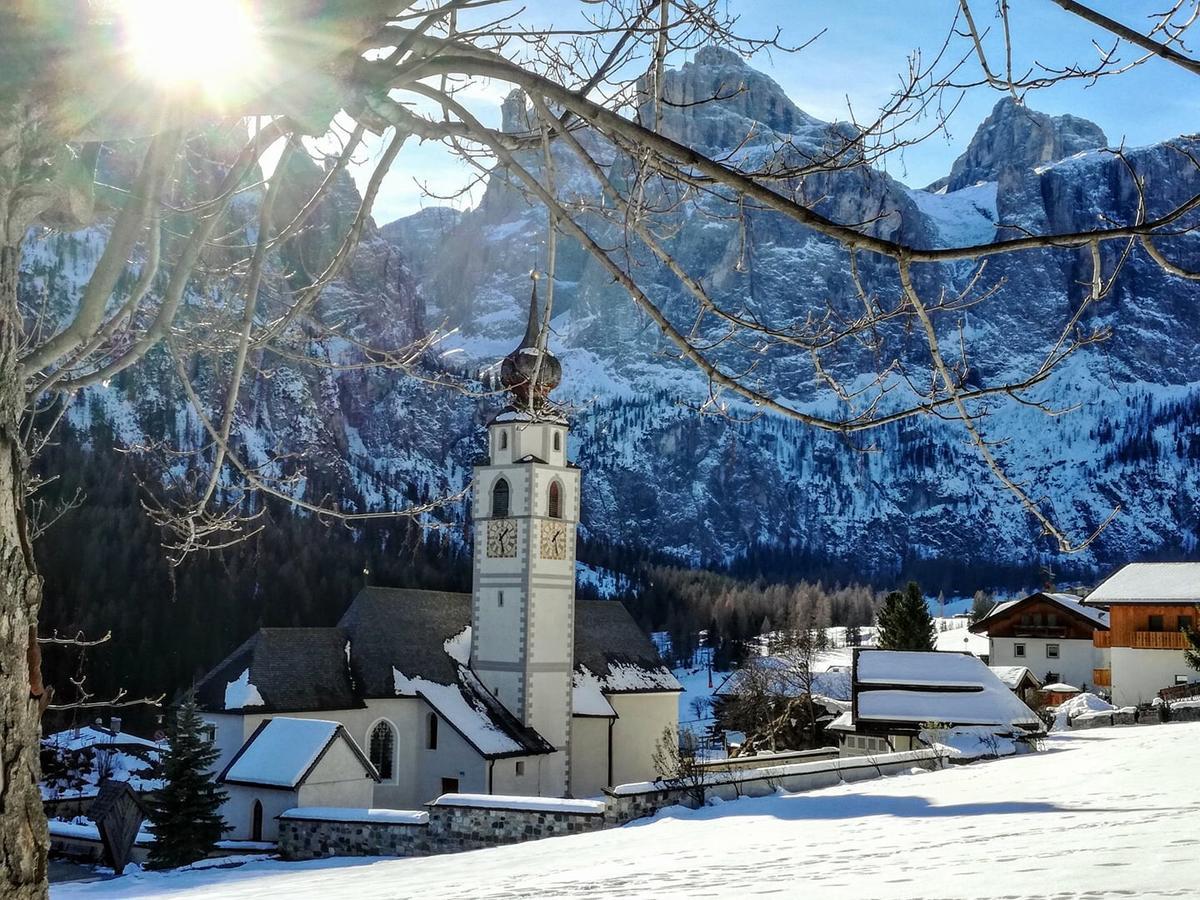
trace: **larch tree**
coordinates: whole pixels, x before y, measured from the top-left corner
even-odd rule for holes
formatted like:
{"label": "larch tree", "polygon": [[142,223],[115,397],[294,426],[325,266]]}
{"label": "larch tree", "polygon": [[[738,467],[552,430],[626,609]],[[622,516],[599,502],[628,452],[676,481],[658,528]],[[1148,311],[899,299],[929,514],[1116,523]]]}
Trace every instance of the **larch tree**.
{"label": "larch tree", "polygon": [[[51,700],[42,682],[37,621],[41,589],[31,548],[29,461],[71,399],[157,355],[170,365],[206,436],[198,475],[153,507],[173,556],[220,546],[252,530],[253,498],[269,493],[321,515],[351,519],[421,510],[375,510],[352,514],[307,497],[248,463],[232,437],[241,387],[262,354],[305,359],[304,329],[318,327],[317,300],[350,261],[384,177],[409,139],[438,142],[483,178],[499,178],[547,214],[545,324],[551,319],[557,241],[589,255],[712,390],[706,411],[733,416],[768,412],[847,436],[921,416],[953,421],[1025,515],[1063,551],[1078,550],[1094,535],[1068,535],[1024,480],[1006,470],[983,423],[991,402],[1040,403],[1031,392],[1071,357],[1108,337],[1107,329],[1082,327],[1083,313],[1107,295],[1126,260],[1142,253],[1180,280],[1200,277],[1180,261],[1179,239],[1194,227],[1200,194],[1165,209],[1150,201],[1156,189],[1128,160],[1123,218],[1073,233],[1017,233],[979,245],[942,248],[914,245],[882,217],[849,222],[820,207],[824,179],[857,173],[942,127],[943,99],[962,89],[996,90],[1017,98],[1062,81],[1116,77],[1136,64],[1172,65],[1200,74],[1181,42],[1195,15],[1180,1],[1138,30],[1071,0],[1055,0],[1069,25],[1107,38],[1098,59],[1016,67],[1006,2],[982,11],[961,0],[939,52],[909,60],[892,100],[821,148],[783,146],[765,163],[754,154],[713,159],[669,127],[681,107],[737,102],[739,85],[720,86],[707,98],[672,95],[667,68],[690,52],[713,43],[744,55],[787,50],[775,35],[745,36],[723,0],[598,0],[560,5],[563,25],[550,25],[513,0],[183,0],[15,0],[0,9],[0,891],[15,900],[45,896],[47,836],[37,785],[38,719]],[[844,255],[849,288],[801,321],[784,321],[719,294],[667,250],[664,218],[678,209],[723,219],[771,212],[820,237]],[[1085,291],[1036,366],[983,377],[972,366],[972,337],[957,326],[963,309],[996,299],[983,264],[999,256],[1037,250],[1078,256]],[[104,240],[99,260],[69,309],[23,307],[18,291],[24,246],[37,228],[71,232],[92,226]],[[278,266],[335,180],[367,144],[376,151],[360,204],[320,266],[299,279],[282,277]],[[514,132],[487,127],[470,105],[470,88],[490,79],[518,90],[527,127]],[[798,360],[832,404],[803,406],[767,366],[726,351],[748,345],[758,360]],[[290,156],[316,152],[330,160],[324,177],[306,199],[289,196]],[[685,314],[662,307],[641,263],[649,260],[694,303]],[[939,266],[966,262],[978,268],[958,294],[938,292],[924,275]],[[361,347],[363,363],[407,369],[420,347]],[[215,360],[219,383],[206,394],[191,378],[196,367]],[[586,175],[583,193],[555,174],[568,164]],[[919,363],[898,347],[911,336],[922,346]],[[836,364],[857,347],[858,372]],[[126,160],[123,177],[108,179],[116,155]],[[194,178],[200,159],[215,177]]]}

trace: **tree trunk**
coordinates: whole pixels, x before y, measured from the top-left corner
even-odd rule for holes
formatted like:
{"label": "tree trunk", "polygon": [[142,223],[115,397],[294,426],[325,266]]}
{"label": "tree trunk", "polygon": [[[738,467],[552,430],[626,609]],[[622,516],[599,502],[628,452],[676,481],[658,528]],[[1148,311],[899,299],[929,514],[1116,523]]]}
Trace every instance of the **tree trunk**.
{"label": "tree trunk", "polygon": [[24,516],[26,462],[18,431],[25,401],[17,361],[21,330],[17,299],[19,244],[0,243],[0,895],[9,900],[47,897],[48,832],[39,792],[39,757],[40,717],[45,701],[37,640],[37,618],[42,585],[35,569]]}

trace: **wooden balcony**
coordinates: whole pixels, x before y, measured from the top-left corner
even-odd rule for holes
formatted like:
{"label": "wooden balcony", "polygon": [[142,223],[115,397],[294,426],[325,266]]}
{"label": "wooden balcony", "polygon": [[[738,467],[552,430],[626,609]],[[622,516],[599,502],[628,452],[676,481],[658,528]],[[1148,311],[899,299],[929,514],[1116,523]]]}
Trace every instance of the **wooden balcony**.
{"label": "wooden balcony", "polygon": [[1102,669],[1093,669],[1093,674],[1092,679],[1094,686],[1101,687],[1111,687],[1111,670],[1107,668]]}
{"label": "wooden balcony", "polygon": [[1016,625],[1013,629],[1014,636],[1018,637],[1037,638],[1065,638],[1067,634],[1066,626],[1031,625]]}
{"label": "wooden balcony", "polygon": [[1095,648],[1111,648],[1111,631],[1094,630],[1093,633],[1093,644]]}
{"label": "wooden balcony", "polygon": [[1156,649],[1179,650],[1185,649],[1188,645],[1184,633],[1177,631],[1135,631],[1133,637],[1133,647],[1140,649]]}

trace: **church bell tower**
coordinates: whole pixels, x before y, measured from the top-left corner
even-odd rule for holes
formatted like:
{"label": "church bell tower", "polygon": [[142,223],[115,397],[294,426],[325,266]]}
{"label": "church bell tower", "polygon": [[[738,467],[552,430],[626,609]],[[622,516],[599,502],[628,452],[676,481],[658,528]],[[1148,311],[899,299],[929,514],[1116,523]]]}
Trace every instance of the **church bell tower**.
{"label": "church bell tower", "polygon": [[539,793],[544,796],[567,796],[569,788],[574,626],[576,532],[579,515],[580,470],[567,462],[568,421],[547,397],[561,381],[561,364],[548,349],[538,350],[540,330],[536,277],[531,294],[527,331],[519,346],[501,362],[501,382],[511,395],[509,405],[488,423],[488,460],[474,468],[473,518],[475,531],[474,550],[471,667],[484,685],[523,723],[533,728],[557,750],[540,765]]}

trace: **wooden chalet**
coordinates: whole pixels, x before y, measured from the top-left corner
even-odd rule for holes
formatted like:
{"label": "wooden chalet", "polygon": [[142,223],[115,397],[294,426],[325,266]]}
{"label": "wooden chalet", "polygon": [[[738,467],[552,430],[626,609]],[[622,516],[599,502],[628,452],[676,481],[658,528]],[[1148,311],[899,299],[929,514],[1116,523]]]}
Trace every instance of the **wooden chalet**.
{"label": "wooden chalet", "polygon": [[1106,687],[1108,682],[1097,671],[1102,668],[1096,652],[1095,635],[1110,629],[1108,611],[1083,604],[1080,598],[1069,594],[1039,591],[1019,599],[1001,603],[969,629],[974,633],[987,635],[989,642],[989,664],[999,667],[1024,666],[1045,683],[1064,682],[1084,690],[1088,685]]}
{"label": "wooden chalet", "polygon": [[1178,688],[1177,693],[1190,693],[1189,683],[1200,682],[1200,673],[1188,667],[1183,651],[1188,647],[1186,633],[1195,630],[1200,622],[1200,562],[1136,563],[1127,565],[1108,578],[1084,599],[1086,606],[1107,608],[1111,624],[1107,631],[1094,633],[1093,641],[1100,658],[1095,675],[1095,683],[1111,687],[1113,702],[1120,706],[1150,702],[1164,690]]}

